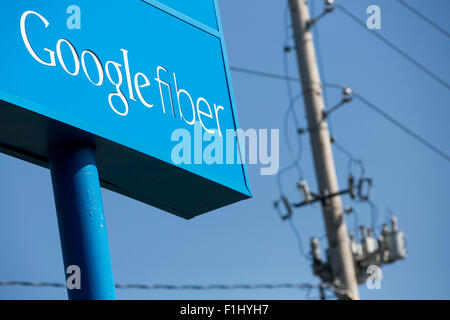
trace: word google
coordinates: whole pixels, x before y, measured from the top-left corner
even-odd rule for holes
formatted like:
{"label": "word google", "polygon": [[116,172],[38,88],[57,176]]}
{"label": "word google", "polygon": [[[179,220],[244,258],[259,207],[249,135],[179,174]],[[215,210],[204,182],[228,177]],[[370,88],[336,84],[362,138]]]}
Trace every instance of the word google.
{"label": "word google", "polygon": [[[121,49],[123,56],[123,65],[114,61],[107,61],[104,67],[96,54],[92,51],[88,50],[84,50],[80,57],[71,42],[65,39],[59,39],[56,44],[56,52],[47,48],[43,48],[48,54],[43,58],[39,57],[31,45],[26,29],[26,21],[29,15],[37,16],[44,24],[46,29],[50,24],[41,14],[33,11],[27,11],[22,14],[20,21],[21,34],[25,45],[31,56],[37,61],[43,65],[51,67],[56,67],[56,61],[55,54],[61,66],[68,75],[73,76],[78,76],[82,68],[88,80],[95,86],[102,86],[105,79],[105,73],[109,82],[114,86],[116,91],[109,94],[108,99],[109,105],[114,112],[120,116],[126,116],[129,111],[129,103],[121,88],[124,78],[121,67],[124,68],[129,100],[140,101],[146,108],[153,108],[154,104],[150,103],[148,99],[144,98],[143,89],[151,85],[150,81],[144,73],[139,72],[134,75],[133,82],[131,76],[127,50]],[[224,106],[213,104],[212,108],[210,104],[204,97],[199,97],[195,103],[188,91],[178,88],[177,78],[175,73],[173,73],[173,80],[176,98],[178,105],[178,111],[180,119],[192,126],[198,121],[206,132],[222,135],[219,118],[220,110],[224,110]],[[154,80],[158,83],[163,114],[166,114],[166,108],[163,89],[169,97],[171,110],[174,119],[176,114],[174,103],[172,96],[172,88],[169,83],[161,79],[161,72],[167,73],[167,69],[162,66],[158,66],[156,70],[156,77]],[[64,60],[62,52],[62,46],[66,46],[70,50],[74,64],[73,70],[69,70]],[[96,77],[94,82],[92,74],[87,70],[86,59],[92,59],[96,66]],[[187,116],[183,113],[181,99],[182,97],[185,102],[189,101],[190,109]],[[207,122],[216,124],[216,128],[207,127],[205,123],[206,118],[211,119]],[[110,74],[112,69],[115,75]]]}

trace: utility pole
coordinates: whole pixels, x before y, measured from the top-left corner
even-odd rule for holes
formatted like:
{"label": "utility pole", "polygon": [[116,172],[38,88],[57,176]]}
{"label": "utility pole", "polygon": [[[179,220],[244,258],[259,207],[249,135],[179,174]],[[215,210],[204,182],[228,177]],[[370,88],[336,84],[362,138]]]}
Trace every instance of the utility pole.
{"label": "utility pole", "polygon": [[[307,0],[289,0],[290,9],[296,47],[297,56],[303,91],[313,156],[318,187],[322,195],[337,193],[339,189],[332,151],[330,135],[327,122],[324,116],[324,103],[322,89],[312,34],[310,27],[310,15]],[[338,195],[330,198],[322,204],[322,207],[329,247],[328,256],[328,261],[334,279],[338,280],[339,287],[345,290],[347,298],[359,299],[356,274],[347,228],[343,214],[342,198]],[[338,294],[339,299],[345,296]]]}

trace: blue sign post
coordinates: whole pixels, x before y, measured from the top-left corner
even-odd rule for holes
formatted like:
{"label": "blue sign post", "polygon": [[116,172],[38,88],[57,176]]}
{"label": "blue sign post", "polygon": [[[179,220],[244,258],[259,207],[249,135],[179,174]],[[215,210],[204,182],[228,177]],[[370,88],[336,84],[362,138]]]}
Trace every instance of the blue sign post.
{"label": "blue sign post", "polygon": [[51,169],[65,266],[77,265],[81,268],[82,293],[68,292],[71,298],[109,299],[114,297],[113,284],[100,191],[100,186],[188,219],[210,211],[252,197],[245,167],[242,161],[242,150],[236,132],[239,128],[221,24],[216,0],[116,0],[42,0],[38,1],[17,0],[0,2],[0,151],[13,156]]}
{"label": "blue sign post", "polygon": [[50,152],[50,167],[52,178],[62,251],[65,271],[73,265],[80,269],[80,283],[79,288],[72,288],[68,290],[69,299],[84,300],[106,300],[115,299],[115,289],[109,252],[109,248],[99,180],[94,149],[93,145],[74,144],[55,146]]}

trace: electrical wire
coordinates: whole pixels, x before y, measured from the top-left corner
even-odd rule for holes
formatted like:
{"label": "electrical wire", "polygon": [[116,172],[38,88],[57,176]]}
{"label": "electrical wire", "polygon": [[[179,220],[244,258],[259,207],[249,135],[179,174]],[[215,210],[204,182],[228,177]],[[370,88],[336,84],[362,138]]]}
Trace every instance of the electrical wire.
{"label": "electrical wire", "polygon": [[371,226],[373,231],[374,236],[376,237],[377,231],[376,233],[377,227],[377,222],[379,214],[379,208],[373,201],[369,200],[365,201],[369,204],[372,218]]}
{"label": "electrical wire", "polygon": [[[314,45],[316,50],[317,55],[318,63],[320,78],[322,82],[327,83],[326,78],[324,62],[321,48],[320,41],[319,28],[319,24],[315,23],[312,27],[313,34],[315,39]],[[325,106],[325,110],[327,110],[329,106],[328,99],[328,87],[324,86],[323,95]],[[311,16],[314,17],[316,16],[315,1],[311,1]],[[331,119],[328,119],[328,125],[331,136],[335,135],[334,134],[333,125]]]}
{"label": "electrical wire", "polygon": [[282,80],[287,80],[295,82],[300,82],[301,80],[300,78],[292,77],[287,77],[283,75],[252,69],[234,66],[230,66],[230,70],[236,72],[249,74],[273,79]]}
{"label": "electrical wire", "polygon": [[[280,171],[277,177],[279,185],[281,185],[281,180],[280,182],[281,175],[287,172],[295,166],[296,167],[301,179],[303,179],[303,172],[299,164],[302,154],[302,142],[300,137],[297,133],[297,140],[299,147],[298,152],[296,157],[289,138],[288,129],[288,122],[290,113],[292,113],[296,128],[296,131],[298,131],[300,124],[296,111],[294,108],[295,104],[299,99],[303,97],[303,93],[300,93],[294,97],[292,90],[290,81],[286,80],[286,86],[289,102],[289,106],[285,113],[284,120],[284,137],[290,154],[292,158],[293,163]],[[284,17],[285,25],[285,39],[284,44],[285,48],[289,46],[289,22],[288,17],[289,11],[287,5]],[[289,77],[289,71],[288,56],[286,51],[284,51],[283,57],[284,75],[287,80]],[[280,191],[282,188],[280,186]]]}
{"label": "electrical wire", "polygon": [[413,58],[408,54],[392,42],[380,35],[380,33],[374,31],[367,28],[366,24],[362,21],[356,16],[339,3],[336,3],[336,8],[340,9],[342,12],[362,27],[380,40],[386,45],[388,46],[399,54],[404,58],[435,80],[446,88],[450,90],[450,85],[444,80],[437,75],[422,64]]}
{"label": "electrical wire", "polygon": [[356,176],[354,173],[354,170],[353,170],[355,166],[359,167],[360,171],[358,177],[362,178],[365,174],[365,167],[364,162],[363,160],[359,158],[355,158],[350,151],[349,151],[341,145],[336,141],[334,141],[333,146],[335,146],[337,150],[341,151],[344,155],[348,157],[348,171],[349,175]]}
{"label": "electrical wire", "polygon": [[[285,114],[284,123],[285,140],[291,155],[293,158],[294,163],[281,170],[277,176],[277,180],[280,191],[283,193],[283,188],[281,182],[281,175],[287,172],[295,166],[296,166],[302,179],[303,179],[303,172],[298,164],[301,157],[302,142],[298,134],[297,134],[299,145],[301,146],[297,157],[294,157],[294,153],[290,141],[288,134],[288,123],[289,115],[293,110],[293,114],[297,133],[300,127],[299,122],[294,107],[296,101],[304,95],[302,93],[295,97],[293,97],[291,85],[291,77],[289,76],[288,53],[289,51],[285,50],[283,55],[284,75],[284,79],[286,82],[288,97],[290,102],[290,106]],[[285,35],[284,48],[290,48],[290,36],[289,29],[290,31],[289,18],[289,4],[287,0],[284,18],[285,28]],[[319,56],[319,63],[322,80],[325,80],[325,76],[321,52],[319,43],[317,45],[317,49]],[[314,31],[316,35],[317,41],[319,41],[319,37],[317,25],[314,25]],[[327,91],[325,88],[324,93],[325,104],[328,105],[327,100]],[[314,2],[312,4],[312,16],[315,16]],[[332,127],[329,120],[330,127],[330,131],[332,131],[331,127]]]}
{"label": "electrical wire", "polygon": [[293,162],[289,165],[279,170],[276,177],[279,189],[281,194],[284,194],[281,178],[284,174],[288,172],[295,167],[299,173],[300,179],[303,179],[304,175],[302,170],[298,163],[300,162],[302,154],[302,142],[300,137],[297,133],[297,138],[299,146],[297,156],[295,156],[289,137],[288,132],[288,124],[287,120],[289,119],[289,115],[292,111],[294,114],[294,120],[298,131],[299,126],[299,122],[294,109],[295,104],[304,94],[300,94],[292,100],[290,105],[288,109],[286,110],[284,120],[284,136],[287,146],[292,158]]}
{"label": "electrical wire", "polygon": [[303,247],[303,243],[301,235],[299,231],[295,225],[294,226],[293,220],[291,217],[288,221],[289,225],[293,231],[297,240],[298,246],[301,254],[306,260],[311,261],[312,259],[312,257],[310,255],[306,254],[304,249]]}
{"label": "electrical wire", "polygon": [[[270,290],[279,289],[295,289],[306,290],[308,297],[311,290],[316,289],[320,290],[322,288],[337,295],[342,295],[351,298],[351,297],[345,289],[337,285],[329,283],[325,283],[318,285],[307,283],[279,283],[275,284],[243,284],[227,285],[223,284],[201,285],[178,285],[156,284],[116,284],[115,289],[130,289],[153,290],[235,290],[240,289],[245,290],[266,289]],[[67,288],[64,283],[41,282],[21,281],[0,281],[0,286],[17,286],[36,287],[41,288],[45,287],[62,288]]]}
{"label": "electrical wire", "polygon": [[[423,137],[410,128],[403,124],[378,106],[371,102],[366,98],[357,92],[353,90],[353,96],[363,103],[368,107],[393,124],[407,134],[416,140],[439,156],[446,160],[450,162],[450,156],[445,152]],[[334,143],[339,149],[351,157],[351,155],[340,146],[338,144]],[[345,88],[345,86],[338,85],[336,84],[332,84],[333,87],[339,86]],[[329,84],[324,84],[325,87]]]}
{"label": "electrical wire", "polygon": [[[343,147],[336,141],[333,144],[336,148],[349,158],[348,163],[348,169],[349,175],[355,176],[353,168],[355,166],[359,167],[360,171],[358,175],[360,179],[365,177],[365,173],[366,169],[365,170],[364,160],[355,158],[351,152],[347,149]],[[364,202],[368,203],[370,207],[371,221],[371,226],[375,236],[376,233],[376,224],[378,219],[379,213],[379,208],[374,202],[370,200],[354,200],[357,202]],[[358,235],[359,235],[358,231],[359,227],[359,216],[358,211],[354,208],[352,208],[354,216],[354,227],[349,231],[353,231],[355,235],[355,239],[359,239]]]}
{"label": "electrical wire", "polygon": [[[359,179],[365,177],[365,171],[366,171],[363,159],[356,159],[352,154],[352,153],[335,141],[334,146],[349,158],[348,167],[349,175],[355,176],[353,168],[356,165],[360,170],[359,175]],[[376,224],[378,219],[379,213],[379,208],[374,202],[370,200],[354,200],[360,202],[364,202],[368,203],[370,207],[371,221],[371,226],[375,236],[376,230],[377,225]],[[355,208],[353,208],[354,218],[354,229],[355,237],[358,235],[359,221],[358,213]]]}
{"label": "electrical wire", "polygon": [[[275,284],[244,284],[226,285],[222,284],[202,285],[177,285],[155,284],[116,284],[115,289],[129,289],[152,290],[235,290],[239,289],[244,290],[250,290],[265,289],[269,290],[282,289],[290,289],[305,290],[307,294],[307,298],[310,299],[310,292],[314,289],[318,289],[320,293],[321,288],[336,295],[340,295],[351,299],[351,297],[346,289],[339,286],[328,283],[317,285],[306,283],[279,283]],[[43,288],[45,287],[60,288],[66,288],[66,285],[62,283],[42,282],[20,281],[0,281],[0,286],[19,286]]]}
{"label": "electrical wire", "polygon": [[385,211],[385,222],[388,224],[392,217],[393,219],[394,215],[394,214],[392,210],[390,209],[392,208],[386,208]]}
{"label": "electrical wire", "polygon": [[445,152],[421,136],[403,124],[374,104],[359,94],[355,92],[354,96],[362,102],[368,107],[393,124],[407,134],[425,146],[439,156],[446,160],[450,162],[450,156]]}
{"label": "electrical wire", "polygon": [[[289,81],[301,83],[302,82],[300,78],[296,77],[286,76],[281,74],[273,73],[268,72],[259,70],[240,67],[235,66],[231,66],[229,70],[240,73],[247,74],[255,76],[264,77],[270,79],[272,79],[284,81]],[[320,85],[329,87],[331,88],[342,89],[346,88],[346,86],[339,84],[327,82],[321,82]]]}
{"label": "electrical wire", "polygon": [[283,56],[284,78],[285,76],[286,82],[287,90],[289,101],[292,102],[293,98],[292,90],[290,81],[286,80],[291,78],[289,76],[288,52],[285,48],[290,48],[290,43],[289,43],[291,38],[290,36],[289,15],[289,5],[287,2],[284,16],[285,32],[284,47]]}
{"label": "electrical wire", "polygon": [[444,28],[440,26],[429,18],[424,15],[419,11],[414,8],[409,4],[402,0],[397,0],[397,2],[398,2],[416,15],[429,24],[437,30],[442,33],[448,37],[450,37],[450,33],[447,32]]}
{"label": "electrical wire", "polygon": [[[255,289],[311,289],[320,288],[320,286],[307,283],[281,283],[277,284],[244,284],[226,285],[222,284],[202,285],[178,285],[156,284],[116,284],[115,289],[131,289],[154,290],[229,290],[242,289],[246,290]],[[0,281],[0,286],[16,286],[41,287],[66,288],[66,284],[62,283],[40,282],[18,281]]]}
{"label": "electrical wire", "polygon": [[[281,180],[282,175],[286,173],[293,168],[296,167],[302,180],[304,176],[302,170],[298,163],[300,162],[302,154],[302,143],[301,138],[298,132],[300,128],[300,123],[294,108],[295,105],[298,100],[303,97],[303,92],[300,93],[294,97],[292,91],[289,73],[288,55],[288,51],[285,49],[283,55],[284,79],[286,82],[286,86],[289,102],[289,106],[285,112],[284,121],[284,136],[289,152],[291,155],[293,163],[280,170],[277,175],[277,182],[281,195],[284,196],[283,186]],[[290,115],[292,112],[296,129],[296,133],[299,147],[297,155],[296,157],[289,138],[288,130]],[[299,231],[294,224],[292,217],[289,216],[288,223],[296,238],[300,254],[307,260],[311,260],[311,257],[306,254],[303,248],[303,243],[301,235]],[[284,49],[289,47],[289,22],[288,18],[289,8],[287,4],[284,17],[285,25],[285,34]],[[280,216],[280,218],[282,213],[278,212]],[[307,295],[309,298],[309,290]]]}
{"label": "electrical wire", "polygon": [[358,234],[359,224],[359,215],[358,211],[354,208],[352,208],[353,222],[354,222],[353,227],[353,229],[350,229],[351,232],[352,230],[355,237],[355,240],[358,240],[359,238]]}
{"label": "electrical wire", "polygon": [[[296,103],[299,99],[303,97],[303,93],[299,93],[290,103],[289,108],[285,111],[284,122],[284,134],[287,145],[294,162],[294,164],[298,164],[301,158],[302,154],[302,142],[299,134],[297,133],[300,128],[300,123],[294,107]],[[292,145],[291,145],[288,133],[288,127],[289,121],[288,123],[290,113],[292,112],[295,125],[297,136],[297,140],[299,145],[299,149],[297,155],[294,154]],[[303,177],[303,172],[299,166],[299,172],[301,177]]]}
{"label": "electrical wire", "polygon": [[[294,108],[295,105],[298,100],[303,97],[303,92],[294,97],[292,91],[291,85],[289,80],[289,68],[286,50],[283,55],[284,75],[284,80],[286,80],[286,87],[289,101],[289,105],[286,111],[284,117],[284,138],[293,162],[289,165],[280,170],[277,174],[277,183],[281,194],[283,195],[284,193],[281,177],[295,167],[299,173],[300,179],[303,179],[304,174],[299,164],[302,154],[302,149],[303,145],[301,140],[300,135],[297,134],[297,139],[299,147],[297,155],[295,155],[294,149],[290,141],[288,132],[288,120],[290,119],[290,115],[292,112],[297,132],[300,127],[300,123],[296,112]],[[285,48],[289,46],[289,24],[288,15],[289,11],[287,5],[284,17],[285,27],[285,39],[284,44]]]}

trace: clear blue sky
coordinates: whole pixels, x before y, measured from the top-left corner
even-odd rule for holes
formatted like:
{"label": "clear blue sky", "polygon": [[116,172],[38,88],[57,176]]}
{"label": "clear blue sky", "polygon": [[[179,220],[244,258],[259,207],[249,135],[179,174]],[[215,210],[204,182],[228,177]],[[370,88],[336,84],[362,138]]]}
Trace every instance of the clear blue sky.
{"label": "clear blue sky", "polygon": [[[297,283],[301,282],[318,283],[308,262],[299,255],[296,239],[286,223],[280,220],[271,204],[279,195],[275,176],[260,176],[258,166],[249,166],[249,172],[254,198],[187,221],[104,189],[103,195],[114,274],[117,283],[174,284]],[[449,298],[450,240],[450,212],[448,205],[450,186],[450,163],[434,154],[356,100],[331,116],[333,128],[339,142],[356,156],[364,159],[368,175],[374,178],[373,201],[383,210],[389,206],[399,218],[400,227],[407,233],[409,253],[407,259],[385,267],[381,291],[370,291],[360,285],[362,299],[414,299]],[[449,153],[449,91],[419,70],[337,10],[319,22],[319,28],[326,80],[350,86],[392,115]],[[53,196],[49,171],[4,155],[0,155],[0,280],[64,282],[64,275]],[[277,73],[283,73],[284,15],[287,1],[235,0],[219,0],[231,65]],[[382,30],[378,31],[448,82],[450,78],[450,40],[394,1],[340,0],[343,4],[357,16],[365,20],[368,4],[379,4],[382,15]],[[284,112],[288,103],[285,82],[236,73],[232,74],[240,123],[243,128],[282,128]],[[166,291],[118,290],[118,299],[305,299],[305,292],[296,290]],[[324,232],[320,207],[314,206],[296,212],[294,222],[301,232],[305,247],[310,236],[321,236]],[[0,299],[66,299],[66,290],[52,288],[0,287]],[[450,31],[450,2],[446,0],[409,0],[411,5]],[[311,186],[316,188],[308,139],[304,139],[302,167]],[[335,158],[341,185],[345,184],[347,173],[347,158],[335,149]],[[295,190],[296,177],[294,172],[283,180],[291,199],[298,199]],[[360,223],[370,224],[369,205],[356,204]],[[280,153],[281,165],[288,165],[290,159],[285,142],[281,140]],[[340,93],[331,90],[327,93],[330,105],[339,101]],[[297,67],[292,54],[290,58],[291,74],[297,76]],[[322,9],[323,1],[315,0],[316,12]],[[303,105],[297,106],[304,124]],[[352,205],[351,201],[344,197],[344,204]],[[349,216],[348,225],[354,225]]]}

